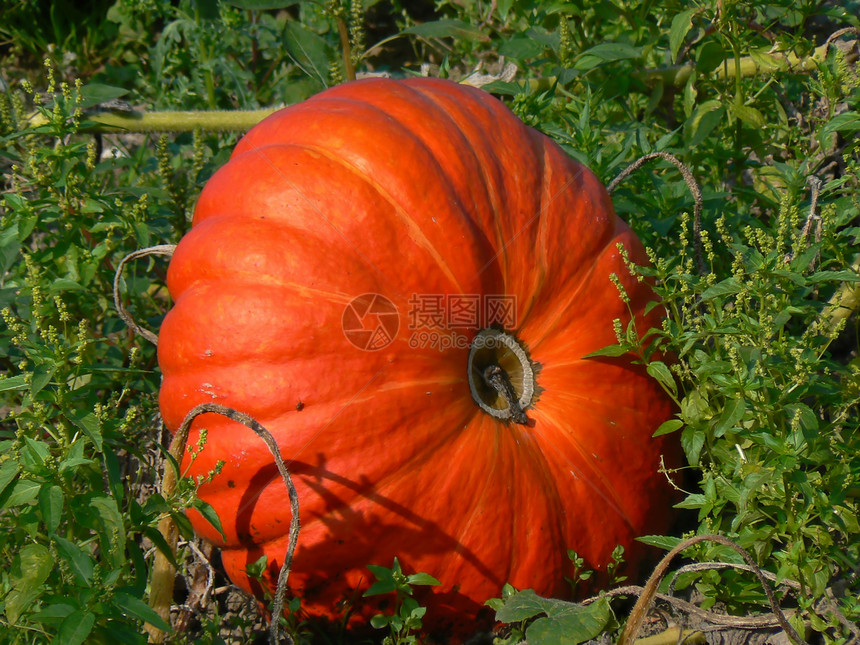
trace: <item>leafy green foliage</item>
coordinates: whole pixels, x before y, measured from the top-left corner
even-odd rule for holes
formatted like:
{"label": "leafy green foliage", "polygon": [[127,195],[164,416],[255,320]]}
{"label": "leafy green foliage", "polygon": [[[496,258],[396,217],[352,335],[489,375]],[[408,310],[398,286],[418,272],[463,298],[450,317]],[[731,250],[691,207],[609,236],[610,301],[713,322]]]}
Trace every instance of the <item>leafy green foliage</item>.
{"label": "leafy green foliage", "polygon": [[[128,249],[166,238],[185,227],[185,212],[173,209],[153,158],[130,155],[99,158],[96,141],[75,135],[86,122],[86,104],[110,91],[101,86],[55,83],[53,67],[48,67],[48,101],[32,91],[30,96],[48,124],[34,128],[29,126],[20,93],[3,95],[1,163],[10,171],[9,191],[3,195],[0,243],[4,274],[0,280],[0,303],[4,324],[0,337],[0,356],[5,372],[0,381],[5,416],[0,433],[0,553],[12,565],[0,573],[3,642],[30,642],[40,634],[54,643],[144,642],[141,624],[169,627],[146,603],[149,549],[168,549],[156,526],[162,516],[170,513],[188,538],[192,533],[183,509],[193,506],[220,527],[212,509],[194,495],[201,482],[182,481],[175,498],[165,499],[153,490],[158,470],[157,378],[153,348],[139,346],[125,331],[110,302],[114,268]],[[123,287],[139,318],[155,326],[165,305],[162,291],[151,288],[151,279],[129,275]],[[145,176],[150,188],[140,190],[140,178]],[[150,194],[163,203],[154,207]],[[190,143],[203,151],[200,139]]]}
{"label": "leafy green foliage", "polygon": [[[181,238],[201,185],[226,159],[237,137],[199,132],[158,136],[84,134],[90,118],[110,100],[148,109],[233,109],[297,102],[348,76],[350,63],[360,73],[429,74],[484,83],[530,125],[544,131],[607,182],[643,153],[669,151],[688,165],[703,187],[702,231],[696,234],[689,191],[672,166],[660,164],[635,172],[613,194],[614,207],[650,247],[652,266],[630,268],[655,283],[655,305],[667,311],[663,328],[642,337],[634,326],[616,329],[619,342],[595,355],[617,356],[632,350],[678,403],[678,414],[657,431],[678,437],[690,463],[677,477],[690,530],[721,533],[740,542],[765,568],[800,583],[799,614],[825,642],[843,642],[848,632],[818,605],[830,592],[849,621],[860,621],[858,519],[860,492],[860,373],[856,320],[827,302],[857,287],[860,204],[860,74],[850,47],[820,47],[836,29],[860,25],[860,4],[765,1],[747,3],[707,0],[692,6],[672,0],[643,3],[603,0],[559,4],[525,0],[457,2],[234,0],[227,2],[132,0],[93,3],[83,21],[74,19],[73,2],[17,0],[5,8],[0,34],[0,151],[3,196],[0,205],[0,365],[0,555],[9,565],[0,572],[0,641],[16,643],[143,642],[142,621],[158,622],[145,603],[152,549],[166,548],[155,524],[168,513],[189,533],[183,509],[194,506],[218,526],[219,519],[193,494],[201,482],[184,482],[170,500],[154,491],[161,465],[154,349],[130,336],[109,302],[114,267],[128,251]],[[571,605],[507,587],[492,605],[514,636],[537,642],[578,642],[615,627],[607,601]],[[677,587],[694,587],[706,600],[743,614],[761,609],[763,597],[756,581],[742,571],[712,570],[682,575]],[[408,642],[424,615],[410,588],[432,581],[403,574],[397,562],[391,569],[376,567],[374,593],[396,594],[396,613],[374,619],[393,642]],[[122,283],[124,298],[138,320],[155,330],[167,305],[163,261],[147,260],[129,268]],[[225,623],[234,624],[233,639],[250,640],[251,624],[212,608],[195,633],[200,642],[220,643]],[[696,560],[735,560],[734,552],[704,543],[686,554]],[[673,536],[651,536],[647,541],[666,549],[678,542]],[[574,556],[577,584],[592,566]],[[38,128],[27,120],[34,110],[47,118]],[[174,635],[175,642],[194,641],[192,633]],[[301,609],[294,598],[290,621]]]}
{"label": "leafy green foliage", "polygon": [[420,631],[422,624],[421,620],[426,612],[426,608],[421,606],[413,596],[412,586],[433,586],[441,584],[438,580],[426,573],[404,574],[398,559],[394,558],[393,566],[389,568],[378,565],[367,565],[377,579],[363,595],[364,597],[395,593],[394,611],[391,615],[377,614],[371,620],[371,625],[378,629],[389,628],[390,634],[384,638],[383,645],[408,645],[416,642],[417,636],[414,632]]}
{"label": "leafy green foliage", "polygon": [[504,642],[509,643],[517,643],[524,638],[530,643],[537,645],[552,645],[556,644],[575,645],[593,639],[599,634],[616,626],[615,618],[607,598],[600,598],[590,604],[585,605],[554,599],[542,598],[530,589],[519,591],[508,588],[501,598],[487,603],[496,609],[496,620],[503,623],[513,623],[518,624]]}

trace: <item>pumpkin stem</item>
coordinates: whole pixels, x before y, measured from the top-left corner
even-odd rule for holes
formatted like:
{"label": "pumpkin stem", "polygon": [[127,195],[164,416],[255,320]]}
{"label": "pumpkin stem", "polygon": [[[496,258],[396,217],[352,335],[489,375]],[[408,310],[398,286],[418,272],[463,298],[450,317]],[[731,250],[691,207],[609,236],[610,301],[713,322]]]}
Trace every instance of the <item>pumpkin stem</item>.
{"label": "pumpkin stem", "polygon": [[529,420],[527,416],[520,405],[511,381],[506,372],[499,366],[494,364],[489,366],[484,370],[483,375],[485,382],[498,392],[507,402],[512,420],[516,423],[524,425],[528,425]]}
{"label": "pumpkin stem", "polygon": [[539,367],[532,363],[522,343],[512,335],[499,329],[489,328],[480,331],[473,340],[469,355],[467,371],[470,390],[474,401],[483,410],[491,416],[503,421],[509,420],[522,425],[529,425],[529,420],[525,411],[535,400],[537,388],[534,375]]}

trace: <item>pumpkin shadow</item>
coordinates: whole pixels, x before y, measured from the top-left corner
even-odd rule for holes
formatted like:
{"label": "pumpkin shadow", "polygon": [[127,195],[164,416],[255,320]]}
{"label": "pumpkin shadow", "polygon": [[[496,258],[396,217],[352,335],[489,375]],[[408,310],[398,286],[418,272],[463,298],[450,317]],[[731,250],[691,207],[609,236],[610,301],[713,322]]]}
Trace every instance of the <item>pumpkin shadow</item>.
{"label": "pumpkin shadow", "polygon": [[[325,513],[313,519],[313,536],[303,544],[301,530],[291,572],[300,583],[290,585],[293,593],[309,606],[329,607],[331,612],[353,613],[367,618],[375,613],[392,611],[393,593],[365,598],[361,595],[374,581],[372,574],[365,567],[369,564],[391,567],[396,556],[405,574],[416,573],[427,556],[456,553],[486,579],[495,582],[500,592],[504,582],[476,554],[448,533],[436,522],[421,516],[408,507],[378,492],[373,483],[362,477],[354,480],[329,470],[324,455],[318,453],[316,463],[293,461],[288,466],[291,475],[324,501]],[[456,580],[442,580],[445,592],[436,587],[418,586],[413,588],[413,596],[422,604],[428,601],[432,605],[423,622],[433,631],[447,632],[458,624],[468,623],[470,628],[490,623],[488,608],[459,592]],[[281,481],[275,464],[267,464],[252,477],[240,503],[236,526],[241,542],[247,551],[246,566],[256,561],[265,552],[253,536],[252,515],[261,491],[274,481]],[[264,577],[266,585],[274,588],[285,554],[269,553],[269,565]],[[356,501],[367,500],[381,509],[379,513],[356,509]],[[257,581],[251,580],[252,592],[262,599],[266,590]],[[333,486],[355,492],[355,497],[343,498],[332,490]],[[438,572],[425,571],[438,577]],[[360,577],[356,569],[364,569]]]}

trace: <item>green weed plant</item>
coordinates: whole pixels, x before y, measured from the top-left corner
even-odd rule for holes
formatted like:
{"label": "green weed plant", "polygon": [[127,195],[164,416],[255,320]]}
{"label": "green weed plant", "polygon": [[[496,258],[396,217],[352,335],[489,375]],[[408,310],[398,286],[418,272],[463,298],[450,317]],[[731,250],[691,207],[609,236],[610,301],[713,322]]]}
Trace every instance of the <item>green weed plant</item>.
{"label": "green weed plant", "polygon": [[[608,182],[644,153],[670,152],[689,168],[703,189],[702,213],[674,166],[660,162],[632,173],[613,193],[615,208],[648,245],[651,265],[629,269],[654,284],[654,306],[665,312],[663,327],[651,332],[617,326],[617,344],[604,352],[633,351],[677,403],[678,414],[657,431],[677,436],[689,462],[679,478],[688,533],[721,533],[745,547],[763,568],[797,587],[780,598],[794,609],[794,628],[830,644],[846,643],[860,618],[860,431],[857,302],[860,200],[860,74],[857,67],[858,1],[840,3],[598,0],[552,3],[523,0],[415,2],[118,0],[96,4],[85,28],[66,20],[68,2],[21,0],[11,3],[0,28],[0,171],[4,188],[0,208],[0,411],[0,559],[0,641],[12,643],[144,643],[143,623],[167,628],[146,604],[152,553],[166,545],[155,526],[166,513],[176,518],[187,540],[192,538],[182,511],[194,502],[194,481],[169,500],[155,492],[165,453],[156,402],[159,380],[153,347],[130,333],[111,307],[112,275],[121,258],[136,248],[179,241],[201,185],[227,158],[239,133],[96,134],[103,110],[233,110],[292,104],[355,73],[423,74],[478,81]],[[534,636],[576,622],[584,641],[623,622],[604,598],[586,609],[507,588],[493,607],[516,634]],[[684,573],[675,588],[695,593],[701,606],[742,614],[767,611],[759,583],[744,570],[718,569]],[[135,262],[121,281],[124,302],[143,324],[154,331],[168,306],[163,259]],[[196,622],[200,642],[222,643],[226,623],[250,641],[253,623],[213,605]],[[424,612],[399,586],[399,611],[376,621],[394,642],[407,642]],[[740,562],[735,552],[717,544],[698,544],[685,554],[692,561]],[[681,536],[649,536],[645,540],[664,549],[677,545]],[[193,555],[181,548],[175,561],[183,571]],[[187,633],[167,635],[172,643],[193,640]]]}

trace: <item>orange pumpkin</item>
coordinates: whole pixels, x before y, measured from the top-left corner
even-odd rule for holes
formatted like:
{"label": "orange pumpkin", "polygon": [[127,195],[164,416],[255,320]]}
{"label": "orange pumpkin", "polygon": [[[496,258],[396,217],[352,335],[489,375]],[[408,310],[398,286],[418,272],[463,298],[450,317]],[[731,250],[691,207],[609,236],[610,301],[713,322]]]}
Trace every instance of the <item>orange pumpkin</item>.
{"label": "orange pumpkin", "polygon": [[[672,412],[660,387],[626,358],[582,358],[616,341],[612,322],[634,312],[640,333],[657,321],[642,312],[652,295],[647,285],[630,278],[616,245],[623,244],[633,261],[645,262],[642,244],[617,216],[601,182],[544,135],[525,126],[497,100],[478,89],[436,79],[372,80],[346,83],[268,117],[241,140],[228,163],[210,179],[198,200],[190,232],[181,240],[169,266],[168,286],[176,303],[162,324],[158,354],[163,375],[160,402],[165,423],[174,431],[193,405],[214,401],[250,414],[271,431],[297,484],[302,526],[289,587],[310,615],[334,616],[351,599],[357,618],[376,610],[359,596],[373,580],[365,565],[401,562],[406,572],[428,572],[442,582],[423,599],[429,606],[425,624],[461,623],[468,630],[485,599],[498,595],[504,582],[550,595],[566,594],[571,567],[566,551],[573,548],[600,572],[619,543],[634,566],[643,555],[635,536],[666,531],[671,517],[669,484],[658,470],[661,454],[677,448],[651,434]],[[273,586],[286,549],[290,514],[286,490],[267,448],[252,432],[232,421],[207,413],[193,424],[190,444],[204,426],[209,440],[189,472],[203,475],[224,459],[223,471],[199,491],[222,519],[226,541],[203,518],[190,514],[196,530],[221,548],[224,566],[235,584],[252,589],[245,567],[266,553],[269,565],[264,582]],[[630,295],[629,310],[609,278],[615,272]]]}

